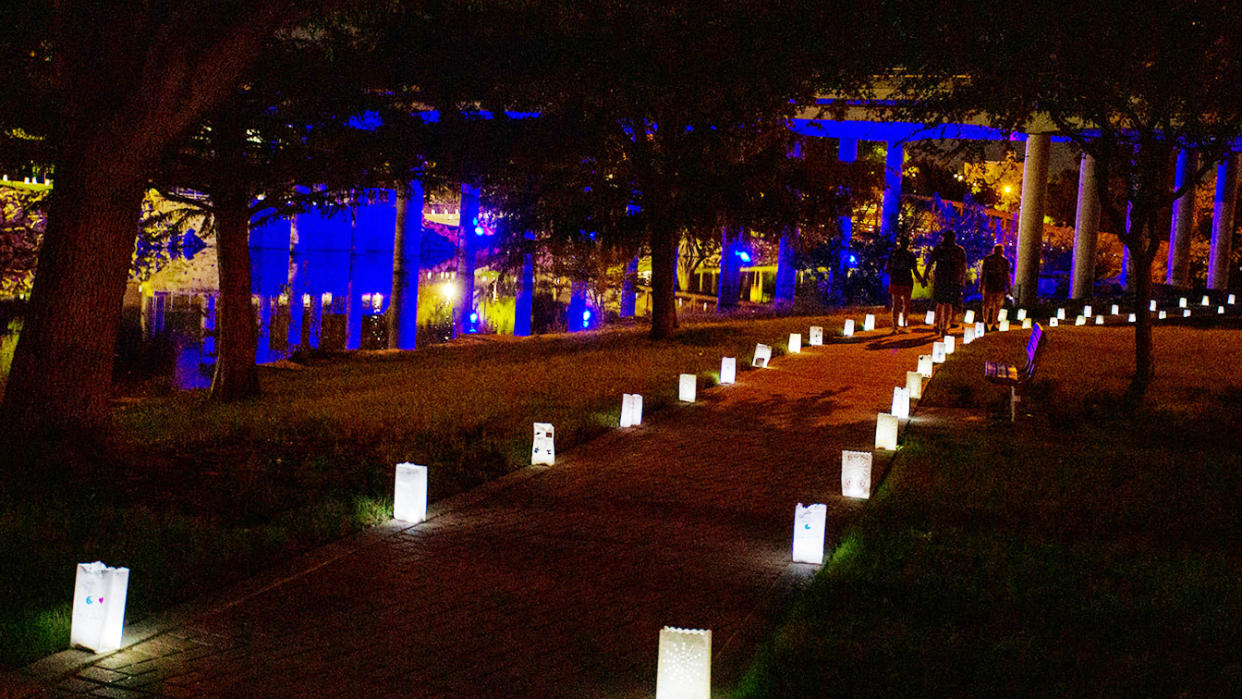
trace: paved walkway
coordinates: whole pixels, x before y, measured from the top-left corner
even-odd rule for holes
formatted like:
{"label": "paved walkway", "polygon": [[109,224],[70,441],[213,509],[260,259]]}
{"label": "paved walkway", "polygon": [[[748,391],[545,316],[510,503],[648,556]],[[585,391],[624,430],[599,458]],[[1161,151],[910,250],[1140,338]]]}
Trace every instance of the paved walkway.
{"label": "paved walkway", "polygon": [[[731,687],[783,611],[792,592],[815,571],[812,566],[789,563],[794,504],[828,503],[829,546],[865,503],[840,498],[840,451],[871,447],[877,411],[888,411],[892,392],[931,344],[930,334],[874,336],[775,359],[770,370],[742,372],[739,384],[700,392],[700,403],[665,412],[643,427],[615,431],[560,456],[556,467],[528,469],[432,506],[429,521],[416,527],[385,525],[323,549],[210,600],[200,600],[130,633],[151,638],[54,680],[55,691],[106,695],[229,696],[644,696],[654,692],[659,628],[665,625],[713,629],[713,685]],[[88,656],[69,650],[26,670],[54,677]]]}

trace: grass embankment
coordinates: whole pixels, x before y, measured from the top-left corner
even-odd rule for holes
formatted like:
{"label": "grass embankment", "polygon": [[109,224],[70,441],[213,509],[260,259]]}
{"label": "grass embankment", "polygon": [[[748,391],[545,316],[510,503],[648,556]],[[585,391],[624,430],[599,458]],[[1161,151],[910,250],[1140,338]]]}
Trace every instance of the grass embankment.
{"label": "grass embankment", "polygon": [[741,371],[759,340],[782,352],[788,334],[821,323],[830,335],[842,319],[790,317],[687,327],[675,342],[651,342],[637,329],[428,348],[411,353],[369,355],[314,363],[301,370],[263,369],[264,398],[234,405],[213,405],[199,392],[145,400],[117,408],[115,438],[107,453],[88,456],[94,468],[81,468],[77,458],[35,457],[38,469],[0,495],[0,666],[16,667],[67,645],[75,563],[98,560],[131,568],[128,619],[132,620],[253,572],[291,554],[390,517],[393,463],[408,461],[429,465],[431,500],[437,500],[528,464],[533,421],[553,422],[560,452],[616,426],[623,392],[643,393],[646,418],[676,402],[679,372],[698,372],[702,385],[715,383],[721,356],[737,356]]}
{"label": "grass embankment", "polygon": [[745,696],[1242,696],[1242,516],[1242,458],[1237,451],[1242,418],[1242,331],[1156,328],[1157,374],[1146,408],[1129,415],[1118,406],[1133,363],[1132,329],[1055,328],[1025,407],[1035,415],[1012,426],[1007,421],[1007,390],[981,380],[984,358],[1019,358],[1028,333],[997,334],[964,348],[934,377],[922,404],[965,407],[993,418],[983,425],[915,429],[883,486],[784,624],[765,647],[739,693]]}

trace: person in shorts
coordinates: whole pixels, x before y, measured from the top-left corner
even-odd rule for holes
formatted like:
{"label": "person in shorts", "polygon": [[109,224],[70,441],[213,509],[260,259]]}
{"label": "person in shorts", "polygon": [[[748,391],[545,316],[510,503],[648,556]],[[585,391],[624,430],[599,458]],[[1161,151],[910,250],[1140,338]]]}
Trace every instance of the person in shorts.
{"label": "person in shorts", "polygon": [[889,290],[891,298],[891,334],[904,331],[899,328],[909,316],[909,306],[917,271],[917,262],[915,256],[908,250],[909,240],[907,236],[901,236],[889,257],[886,266],[886,272],[889,276]]}
{"label": "person in shorts", "polygon": [[982,300],[983,319],[988,331],[998,330],[998,320],[999,310],[1004,306],[1005,298],[1011,288],[1011,262],[1003,255],[1004,249],[1002,244],[996,244],[991,253],[984,258],[981,273]]}
{"label": "person in shorts", "polygon": [[956,312],[956,307],[961,301],[966,269],[966,256],[964,248],[956,244],[954,231],[946,230],[942,233],[941,240],[928,254],[922,279],[924,284],[929,277],[932,281],[932,296],[936,305],[935,314],[935,331],[937,335],[946,335],[953,324]]}

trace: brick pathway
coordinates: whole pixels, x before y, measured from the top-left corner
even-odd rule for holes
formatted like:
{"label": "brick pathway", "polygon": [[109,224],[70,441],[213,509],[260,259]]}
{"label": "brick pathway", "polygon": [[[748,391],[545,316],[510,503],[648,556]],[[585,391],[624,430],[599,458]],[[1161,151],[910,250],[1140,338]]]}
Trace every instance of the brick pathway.
{"label": "brick pathway", "polygon": [[145,641],[62,675],[87,655],[71,650],[30,667],[26,673],[52,679],[54,691],[107,695],[228,696],[644,696],[654,692],[658,630],[664,625],[713,629],[713,686],[732,686],[812,566],[789,563],[794,503],[827,502],[830,545],[864,503],[840,498],[840,451],[871,447],[876,411],[888,411],[891,393],[930,345],[930,334],[875,336],[777,358],[769,370],[743,372],[737,385],[701,391],[699,404],[667,411],[643,427],[615,431],[562,455],[554,468],[531,468],[432,506],[429,521],[414,527],[387,525],[316,552],[211,600],[200,600],[148,626]]}

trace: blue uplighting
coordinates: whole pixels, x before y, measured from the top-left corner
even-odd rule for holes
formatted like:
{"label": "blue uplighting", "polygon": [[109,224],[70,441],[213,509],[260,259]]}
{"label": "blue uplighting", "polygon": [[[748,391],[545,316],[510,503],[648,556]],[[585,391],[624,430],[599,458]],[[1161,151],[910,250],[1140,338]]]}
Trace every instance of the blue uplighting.
{"label": "blue uplighting", "polygon": [[583,322],[584,326],[589,324],[591,317],[591,311],[586,309],[583,313]]}
{"label": "blue uplighting", "polygon": [[736,250],[735,255],[744,263],[750,263],[752,258],[749,252],[744,250]]}

